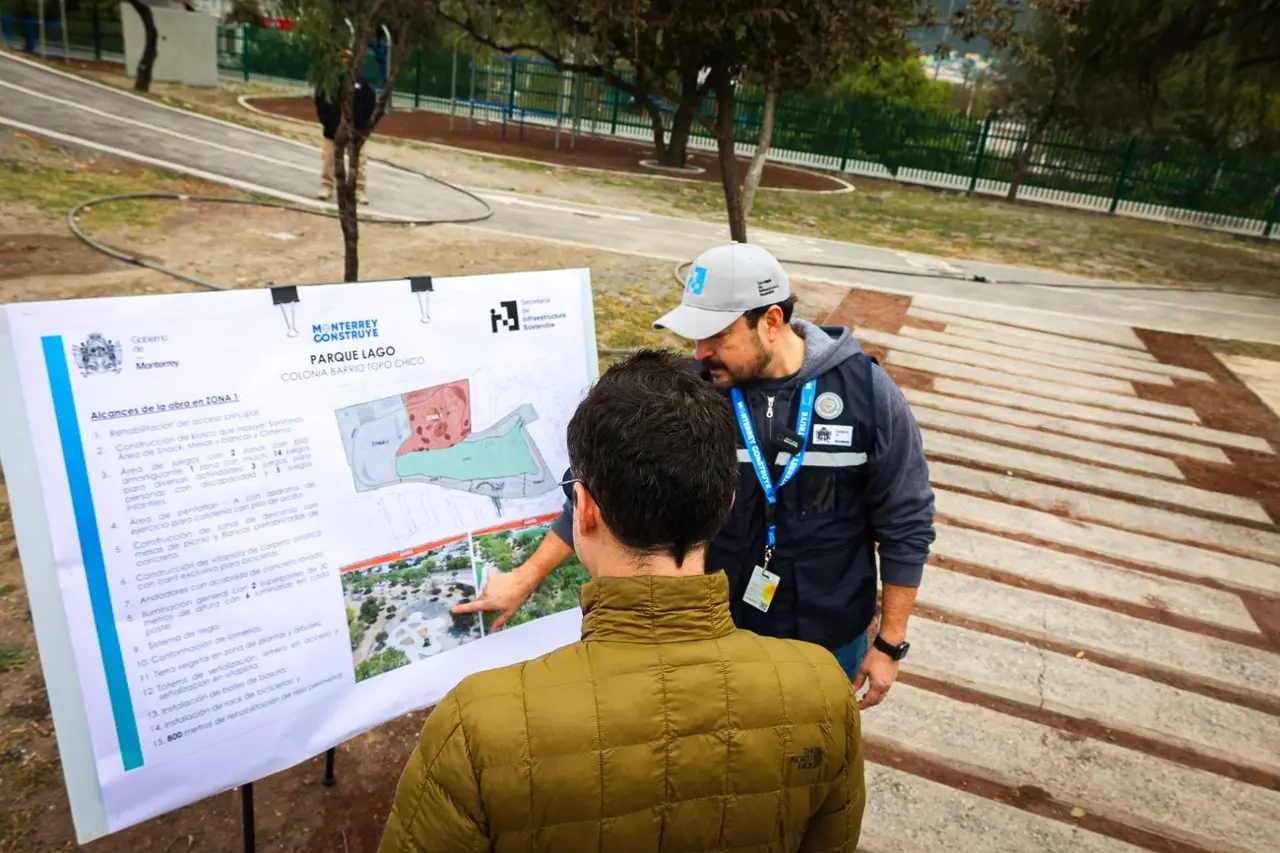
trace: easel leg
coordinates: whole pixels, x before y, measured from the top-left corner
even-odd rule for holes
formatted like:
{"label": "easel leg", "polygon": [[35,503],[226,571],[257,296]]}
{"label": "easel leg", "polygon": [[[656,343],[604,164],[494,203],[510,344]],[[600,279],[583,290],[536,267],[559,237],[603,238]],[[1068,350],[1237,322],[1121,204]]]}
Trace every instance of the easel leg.
{"label": "easel leg", "polygon": [[255,837],[256,833],[255,828],[253,793],[253,783],[247,783],[241,787],[243,834],[244,853],[254,853],[256,845]]}
{"label": "easel leg", "polygon": [[324,776],[321,783],[326,787],[331,787],[335,785],[334,767],[336,748],[331,748],[326,752]]}

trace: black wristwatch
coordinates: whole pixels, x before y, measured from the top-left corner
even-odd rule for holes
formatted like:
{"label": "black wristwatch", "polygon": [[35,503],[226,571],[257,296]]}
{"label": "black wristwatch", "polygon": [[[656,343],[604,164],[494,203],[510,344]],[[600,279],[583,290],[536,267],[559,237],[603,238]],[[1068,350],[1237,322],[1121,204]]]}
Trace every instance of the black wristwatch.
{"label": "black wristwatch", "polygon": [[890,644],[877,634],[873,641],[874,647],[896,661],[902,660],[907,654],[910,644],[905,642],[895,646]]}

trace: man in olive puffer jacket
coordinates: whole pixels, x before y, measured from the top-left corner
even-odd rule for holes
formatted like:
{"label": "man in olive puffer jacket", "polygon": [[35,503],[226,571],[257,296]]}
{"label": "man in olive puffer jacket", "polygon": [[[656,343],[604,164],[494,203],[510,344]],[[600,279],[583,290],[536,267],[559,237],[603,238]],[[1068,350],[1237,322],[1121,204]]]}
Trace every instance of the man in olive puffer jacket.
{"label": "man in olive puffer jacket", "polygon": [[675,355],[651,350],[607,370],[582,402],[567,429],[572,477],[565,490],[575,505],[573,545],[593,579],[581,588],[582,639],[535,660],[468,676],[431,713],[400,781],[379,853],[461,853],[467,851],[596,853],[658,851],[850,851],[857,847],[865,799],[859,712],[847,676],[831,653],[814,643],[763,637],[733,626],[725,572],[704,573],[705,550],[729,512],[738,475],[733,414],[720,394]]}

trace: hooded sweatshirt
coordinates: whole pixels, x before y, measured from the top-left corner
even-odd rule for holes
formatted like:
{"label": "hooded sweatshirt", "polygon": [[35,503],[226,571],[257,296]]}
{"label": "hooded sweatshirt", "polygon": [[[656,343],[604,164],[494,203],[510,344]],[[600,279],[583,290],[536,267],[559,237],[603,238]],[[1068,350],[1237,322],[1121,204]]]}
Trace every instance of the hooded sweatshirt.
{"label": "hooded sweatshirt", "polygon": [[[934,500],[919,429],[902,392],[878,364],[871,365],[871,373],[875,407],[875,444],[868,460],[868,475],[864,499],[878,551],[880,581],[891,585],[918,587],[934,538]],[[755,390],[778,395],[780,410],[784,416],[791,410],[803,384],[861,355],[863,351],[846,326],[821,326],[799,319],[792,321],[793,330],[805,338],[805,356],[800,370],[791,376],[758,380],[741,386],[749,400]],[[551,530],[572,547],[573,539],[572,504],[566,502],[563,513]],[[762,446],[767,446],[769,435],[762,407],[752,407],[756,434]],[[742,476],[755,477],[749,465],[744,465]],[[787,422],[780,416],[774,424]]]}

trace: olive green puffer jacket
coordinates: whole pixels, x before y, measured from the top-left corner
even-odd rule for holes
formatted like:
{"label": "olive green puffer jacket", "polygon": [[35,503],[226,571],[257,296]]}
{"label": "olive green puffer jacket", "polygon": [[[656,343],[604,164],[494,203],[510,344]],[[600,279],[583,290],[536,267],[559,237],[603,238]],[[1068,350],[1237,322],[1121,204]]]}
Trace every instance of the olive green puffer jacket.
{"label": "olive green puffer jacket", "polygon": [[723,572],[683,578],[607,578],[583,585],[583,639],[535,660],[470,676],[449,693],[430,715],[401,779],[379,853],[461,853],[465,851],[597,853],[724,851],[855,851],[865,802],[860,723],[849,680],[829,652],[815,644],[761,637],[732,626]]}

